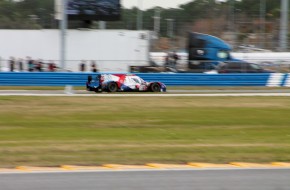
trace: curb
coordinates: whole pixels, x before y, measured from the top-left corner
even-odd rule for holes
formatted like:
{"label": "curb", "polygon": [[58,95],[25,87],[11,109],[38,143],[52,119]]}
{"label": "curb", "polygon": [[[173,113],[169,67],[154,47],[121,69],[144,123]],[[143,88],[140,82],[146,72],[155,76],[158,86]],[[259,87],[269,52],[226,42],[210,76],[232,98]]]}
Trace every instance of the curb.
{"label": "curb", "polygon": [[19,172],[35,172],[54,171],[58,172],[73,171],[102,171],[107,170],[105,171],[128,170],[155,170],[159,169],[166,170],[171,170],[186,169],[190,170],[195,169],[234,169],[261,169],[265,168],[269,169],[274,168],[272,169],[283,168],[290,169],[290,162],[282,162],[260,163],[238,162],[231,162],[227,164],[206,163],[194,162],[190,162],[186,164],[173,164],[151,163],[147,163],[143,165],[133,165],[111,164],[104,164],[100,166],[89,166],[67,165],[61,165],[57,167],[47,167],[25,166],[18,166],[14,168],[0,168],[0,173]]}

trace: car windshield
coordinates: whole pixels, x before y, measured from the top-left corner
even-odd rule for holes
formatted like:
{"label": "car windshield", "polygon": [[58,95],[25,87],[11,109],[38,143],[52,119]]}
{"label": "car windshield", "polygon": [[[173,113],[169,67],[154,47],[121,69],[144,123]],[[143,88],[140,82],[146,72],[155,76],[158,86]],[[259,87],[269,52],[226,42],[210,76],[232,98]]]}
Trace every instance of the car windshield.
{"label": "car windshield", "polygon": [[137,83],[140,83],[140,81],[135,78],[132,78],[133,81]]}
{"label": "car windshield", "polygon": [[141,84],[145,82],[142,78],[136,77],[132,77],[131,79],[135,82]]}

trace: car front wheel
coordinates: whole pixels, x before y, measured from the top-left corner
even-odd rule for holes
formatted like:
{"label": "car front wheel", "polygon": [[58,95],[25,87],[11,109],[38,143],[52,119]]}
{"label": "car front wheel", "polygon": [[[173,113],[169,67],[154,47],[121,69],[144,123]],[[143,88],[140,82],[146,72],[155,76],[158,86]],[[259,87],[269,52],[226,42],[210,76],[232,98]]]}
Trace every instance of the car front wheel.
{"label": "car front wheel", "polygon": [[151,91],[154,92],[160,92],[161,90],[161,88],[159,84],[157,83],[153,83],[150,88]]}

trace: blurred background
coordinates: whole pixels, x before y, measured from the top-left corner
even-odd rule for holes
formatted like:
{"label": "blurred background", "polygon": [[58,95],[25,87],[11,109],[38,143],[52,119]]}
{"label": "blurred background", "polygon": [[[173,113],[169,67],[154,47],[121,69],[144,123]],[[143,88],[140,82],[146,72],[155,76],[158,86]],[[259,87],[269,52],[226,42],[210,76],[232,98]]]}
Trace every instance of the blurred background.
{"label": "blurred background", "polygon": [[[290,58],[288,51],[289,34],[288,29],[288,0],[191,0],[171,8],[164,6],[145,7],[145,0],[134,0],[133,6],[127,6],[128,0],[89,0],[83,1],[67,0],[67,7],[65,7],[67,19],[63,19],[62,6],[63,0],[0,0],[0,32],[1,40],[4,46],[0,47],[0,65],[3,71],[17,71],[10,65],[25,62],[24,70],[28,70],[28,59],[33,59],[34,64],[44,68],[34,70],[49,71],[53,70],[72,71],[90,71],[90,62],[94,61],[98,70],[107,72],[126,71],[133,66],[162,66],[167,53],[177,52],[179,56],[178,64],[182,67],[187,67],[187,56],[188,32],[197,32],[212,35],[220,38],[230,45],[233,53],[262,52],[283,52],[288,54],[269,54],[265,61],[265,53],[248,60],[248,54],[234,55],[239,59],[266,65],[273,64],[284,67],[278,71],[288,70]],[[81,69],[80,66],[83,62],[87,62],[86,69]],[[152,54],[152,52],[159,52],[164,54]],[[86,12],[81,14],[83,8]],[[21,65],[18,70],[22,71]],[[68,45],[66,50],[66,41]]]}
{"label": "blurred background", "polygon": [[[207,0],[193,0],[188,3],[179,5],[179,8],[170,8],[154,7],[146,10],[142,10],[138,7],[127,8],[123,7],[120,21],[106,22],[104,27],[107,29],[148,30],[155,32],[155,39],[151,46],[151,51],[162,51],[172,49],[183,50],[186,45],[186,32],[192,31],[209,34],[222,38],[232,45],[235,49],[240,49],[240,45],[279,51],[279,46],[278,41],[279,37],[281,6],[280,0],[244,0],[240,1],[234,0],[223,1]],[[59,24],[55,17],[55,2],[52,0],[24,0],[20,1],[4,0],[0,0],[0,29],[55,29],[59,28]],[[79,21],[71,21],[67,24],[70,29],[82,27],[83,23]],[[95,28],[101,27],[99,21],[94,21],[90,27]],[[140,17],[140,11],[143,13]]]}

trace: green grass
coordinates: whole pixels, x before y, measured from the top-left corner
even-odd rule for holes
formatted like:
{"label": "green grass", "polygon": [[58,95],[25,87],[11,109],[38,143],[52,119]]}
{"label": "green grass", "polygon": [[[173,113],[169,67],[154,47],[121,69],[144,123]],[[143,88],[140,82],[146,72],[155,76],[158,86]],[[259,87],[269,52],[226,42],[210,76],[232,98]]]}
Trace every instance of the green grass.
{"label": "green grass", "polygon": [[0,167],[11,167],[19,165],[53,166],[63,164],[96,165],[107,163],[134,164],[143,164],[147,162],[175,163],[200,162],[226,163],[232,161],[260,162],[283,161],[290,161],[290,99],[286,97],[149,97],[29,97],[5,97],[0,97]]}

